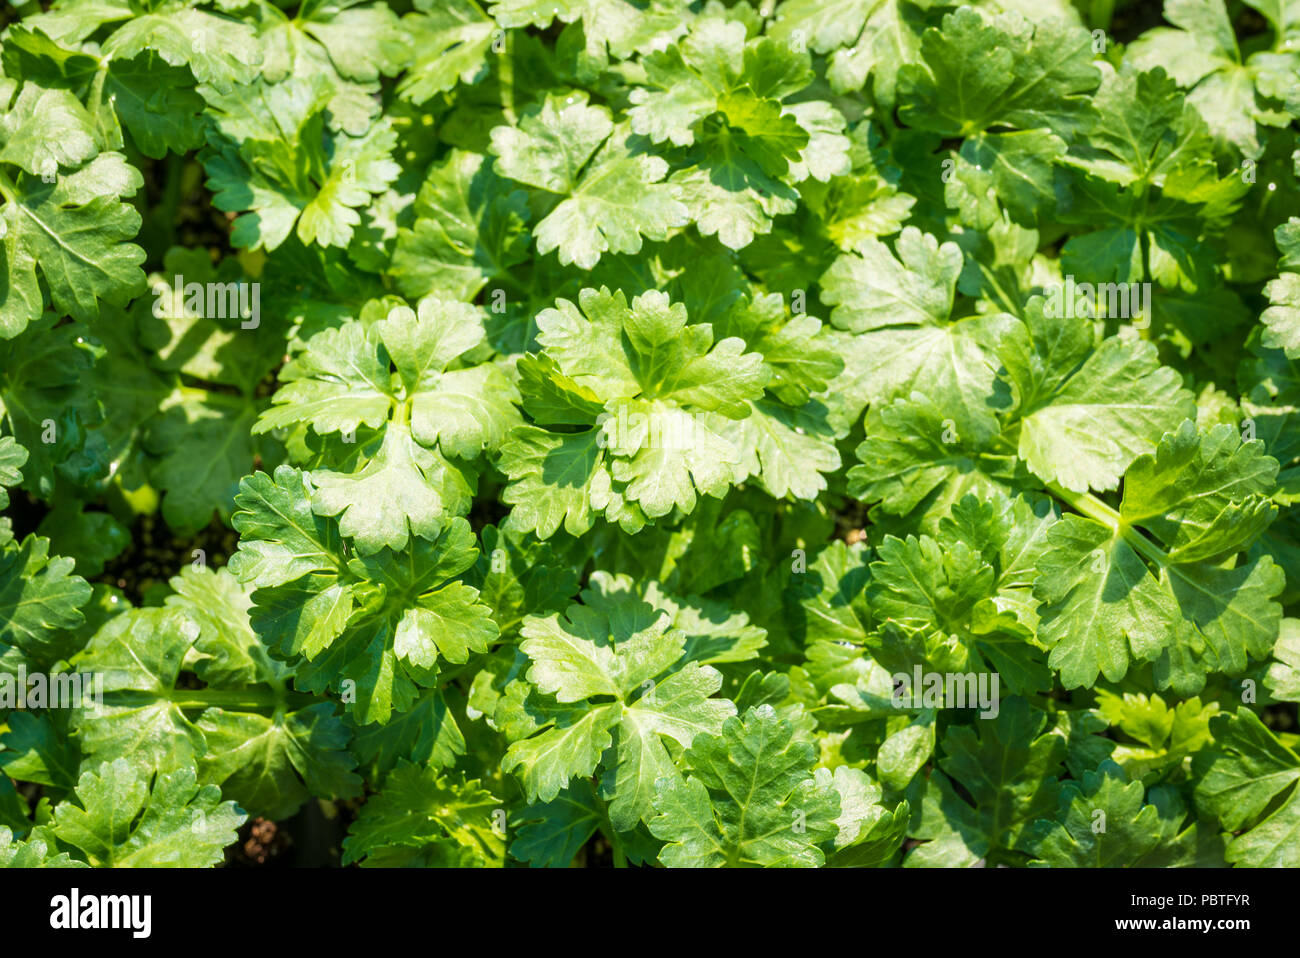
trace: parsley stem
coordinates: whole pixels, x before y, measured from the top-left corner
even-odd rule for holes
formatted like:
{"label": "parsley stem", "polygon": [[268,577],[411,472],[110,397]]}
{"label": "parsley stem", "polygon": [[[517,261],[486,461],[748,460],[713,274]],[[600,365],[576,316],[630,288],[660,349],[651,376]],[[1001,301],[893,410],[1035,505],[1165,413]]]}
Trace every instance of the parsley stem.
{"label": "parsley stem", "polygon": [[1127,523],[1120,513],[1091,493],[1074,493],[1052,482],[1047,482],[1047,488],[1056,497],[1081,514],[1100,523],[1110,529],[1114,535],[1121,537],[1140,554],[1161,566],[1169,565],[1168,554]]}
{"label": "parsley stem", "polygon": [[514,101],[513,80],[513,61],[514,45],[512,32],[507,30],[504,36],[504,48],[499,55],[499,62],[498,81],[502,111],[507,123],[514,127],[517,121],[513,106]]}
{"label": "parsley stem", "polygon": [[610,820],[606,801],[597,794],[596,798],[601,816],[600,830],[610,843],[615,868],[628,868],[625,852],[621,841]]}
{"label": "parsley stem", "polygon": [[236,689],[230,690],[208,689],[175,689],[165,696],[174,705],[184,710],[201,710],[213,707],[246,711],[265,709],[288,710],[304,707],[320,700],[316,697],[302,693],[288,693],[283,689]]}
{"label": "parsley stem", "polygon": [[[109,64],[112,59],[111,55],[101,60],[92,81],[86,105],[92,115],[99,116],[103,108],[105,82],[107,77]],[[112,98],[110,97],[110,108],[112,105]]]}
{"label": "parsley stem", "polygon": [[180,154],[169,151],[165,160],[166,180],[164,187],[161,210],[159,211],[157,220],[168,231],[169,245],[176,245],[177,225],[177,215],[181,201],[181,188],[183,173],[183,160]]}
{"label": "parsley stem", "polygon": [[232,409],[241,410],[250,408],[249,398],[242,394],[238,395],[190,386],[182,384],[176,390],[177,394],[184,399],[211,406],[220,406]]}

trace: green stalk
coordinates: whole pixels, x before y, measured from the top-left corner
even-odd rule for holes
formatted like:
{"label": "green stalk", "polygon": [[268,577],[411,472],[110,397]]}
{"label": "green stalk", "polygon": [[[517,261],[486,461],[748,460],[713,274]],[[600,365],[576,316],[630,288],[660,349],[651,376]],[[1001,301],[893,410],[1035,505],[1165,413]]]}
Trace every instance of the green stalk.
{"label": "green stalk", "polygon": [[617,868],[628,868],[626,857],[621,843],[616,834],[610,836],[614,865]]}
{"label": "green stalk", "polygon": [[1092,0],[1089,9],[1089,22],[1092,27],[1106,30],[1110,29],[1114,14],[1115,0]]}
{"label": "green stalk", "polygon": [[1110,529],[1113,534],[1121,537],[1138,552],[1149,560],[1161,566],[1169,565],[1168,554],[1127,523],[1120,513],[1090,493],[1074,493],[1053,482],[1047,482],[1047,489],[1057,498],[1081,514],[1098,522]]}
{"label": "green stalk", "polygon": [[597,794],[597,801],[599,805],[601,816],[600,830],[611,844],[612,855],[615,868],[627,868],[628,866],[625,852],[621,840],[609,819],[607,803]]}
{"label": "green stalk", "polygon": [[0,170],[0,197],[4,198],[6,202],[13,203],[17,203],[17,187],[2,168]]}
{"label": "green stalk", "polygon": [[213,707],[246,711],[269,709],[280,711],[295,707],[305,706],[317,701],[316,697],[300,693],[288,693],[283,689],[250,689],[228,690],[204,689],[199,690],[177,689],[164,696],[174,705],[184,710],[202,710]]}
{"label": "green stalk", "polygon": [[514,49],[513,34],[508,29],[504,36],[504,48],[500,56],[498,79],[502,111],[509,125],[514,126],[518,122],[513,107],[514,98],[513,87],[513,59]]}
{"label": "green stalk", "polygon": [[185,385],[180,385],[177,390],[180,395],[186,399],[199,403],[223,406],[232,409],[242,410],[248,407],[248,399],[242,395],[237,395]]}
{"label": "green stalk", "polygon": [[176,223],[181,199],[180,195],[184,160],[179,154],[169,152],[164,162],[166,180],[162,200],[162,208],[158,215],[158,221],[164,224],[169,238],[168,245],[175,245],[177,241]]}

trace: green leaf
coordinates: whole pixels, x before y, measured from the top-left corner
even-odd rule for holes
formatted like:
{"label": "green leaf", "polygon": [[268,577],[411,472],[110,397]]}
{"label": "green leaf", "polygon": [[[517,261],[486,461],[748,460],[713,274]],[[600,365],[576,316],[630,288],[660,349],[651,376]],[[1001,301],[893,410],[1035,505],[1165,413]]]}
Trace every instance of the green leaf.
{"label": "green leaf", "polygon": [[1035,475],[1073,491],[1114,489],[1125,469],[1140,454],[1151,451],[1162,434],[1175,429],[1192,414],[1193,405],[1175,370],[1160,365],[1155,348],[1150,343],[1111,336],[1097,344],[1084,322],[1066,318],[1048,302],[1040,313],[1036,305],[1027,312],[1028,337],[1012,336],[1003,341],[1000,355],[1019,396],[1020,427],[1018,453]]}
{"label": "green leaf", "polygon": [[869,238],[860,243],[854,254],[838,258],[823,279],[823,300],[834,307],[830,319],[839,328],[857,332],[899,325],[927,325],[948,320],[953,304],[953,289],[962,265],[961,251],[955,244],[946,243],[941,246],[935,238],[922,233],[914,227],[906,227],[896,242],[897,259],[881,241]]}
{"label": "green leaf", "polygon": [[666,777],[657,784],[654,806],[658,814],[648,823],[651,833],[667,842],[659,858],[667,867],[817,867],[826,861],[818,843],[837,836],[841,798],[829,776],[816,777],[812,770],[814,751],[811,745],[795,739],[793,727],[768,706],[760,706],[725,721],[720,734],[702,734],[685,754],[688,771],[685,777]]}
{"label": "green leaf", "polygon": [[241,538],[239,550],[231,559],[230,570],[244,582],[256,581],[263,587],[283,585],[312,572],[338,570],[343,565],[338,557],[343,548],[335,524],[313,513],[304,476],[289,466],[279,466],[273,477],[263,472],[257,472],[241,481],[233,523]]}
{"label": "green leaf", "polygon": [[1092,65],[1092,39],[1086,30],[1056,22],[1033,24],[1014,12],[991,17],[966,7],[945,16],[942,29],[927,29],[921,40],[922,64],[905,64],[898,72],[900,116],[906,123],[949,136],[966,136],[998,125],[1023,129],[1046,128],[1067,136],[1084,121],[1089,95],[1098,85],[1100,74]]}
{"label": "green leaf", "polygon": [[1291,269],[1300,265],[1300,219],[1293,217],[1284,224],[1279,225],[1274,232],[1275,241],[1281,253],[1282,273],[1266,285],[1265,292],[1269,297],[1270,305],[1260,317],[1266,328],[1262,338],[1263,345],[1284,351],[1290,359],[1300,355],[1300,275]]}
{"label": "green leaf", "polygon": [[1061,790],[1057,821],[1039,821],[1024,844],[1035,857],[1034,864],[1056,867],[1168,867],[1165,860],[1178,857],[1180,846],[1195,848],[1197,824],[1193,823],[1181,833],[1179,818],[1166,817],[1158,807],[1144,802],[1144,790],[1141,782],[1127,782],[1121,769],[1113,763],[1104,761],[1097,771],[1085,773],[1081,784],[1067,783]]}
{"label": "green leaf", "polygon": [[745,29],[742,24],[714,18],[707,18],[696,23],[682,43],[648,56],[645,63],[649,89],[643,87],[632,92],[633,107],[629,112],[633,130],[657,143],[666,139],[681,147],[694,142],[693,125],[717,110],[719,96],[735,87],[744,68]]}
{"label": "green leaf", "polygon": [[53,495],[56,483],[66,481],[80,487],[103,476],[107,458],[106,443],[100,443],[101,430],[89,434],[89,427],[101,425],[103,418],[96,395],[89,389],[94,349],[87,340],[85,326],[73,323],[57,324],[52,314],[32,324],[21,338],[0,342],[0,416],[6,430],[29,453],[22,472],[28,490],[46,499]]}
{"label": "green leaf", "polygon": [[122,123],[142,153],[151,158],[160,159],[170,152],[183,154],[201,147],[204,137],[203,113],[205,102],[191,84],[185,70],[165,65],[151,49],[130,59],[124,58],[111,60],[105,90]]}
{"label": "green leaf", "polygon": [[[839,829],[833,844],[834,850],[827,858],[828,867],[882,867],[893,862],[906,837],[909,807],[905,801],[892,808],[882,802],[882,789],[861,770],[839,765],[831,777],[840,797],[841,812],[837,822]],[[823,779],[826,770],[818,770],[817,776]]]}
{"label": "green leaf", "polygon": [[[672,617],[631,591],[628,582],[596,572],[580,604],[572,604],[564,614],[525,619],[520,650],[529,657],[528,681],[542,694],[563,706],[579,703],[578,710],[588,710],[581,720],[565,718],[563,707],[554,728],[512,744],[506,753],[503,770],[520,767],[530,801],[550,802],[572,775],[591,775],[599,758],[604,768],[600,794],[609,802],[608,817],[616,829],[627,832],[652,813],[655,781],[672,769],[672,761],[660,735],[688,747],[698,733],[715,732],[736,708],[724,699],[711,698],[722,686],[722,675],[715,669],[693,662],[679,663],[685,650],[685,635],[671,627]],[[606,697],[617,699],[612,707],[589,701]],[[605,747],[611,747],[611,757],[600,759]]]}
{"label": "green leaf", "polygon": [[[103,152],[73,171],[60,174],[47,168],[41,176],[24,170],[15,177],[0,179],[0,195],[5,201],[0,213],[5,289],[0,295],[0,336],[10,339],[40,317],[47,303],[79,320],[91,321],[99,318],[101,301],[120,307],[144,289],[143,250],[130,242],[140,228],[140,215],[122,199],[134,195],[144,181],[120,153]],[[62,137],[57,131],[44,131],[40,136]]]}
{"label": "green leaf", "polygon": [[[1050,664],[1061,669],[1066,686],[1091,685],[1099,672],[1116,682],[1134,661],[1160,659],[1155,669],[1158,684],[1188,695],[1201,689],[1206,671],[1244,672],[1250,658],[1266,658],[1277,634],[1281,608],[1270,599],[1283,589],[1282,577],[1270,558],[1262,556],[1225,567],[1221,559],[1245,547],[1272,518],[1272,508],[1262,496],[1272,486],[1272,462],[1254,445],[1242,444],[1233,427],[1222,425],[1201,433],[1189,422],[1163,440],[1155,453],[1138,458],[1126,476],[1124,504],[1118,513],[1091,499],[1073,501],[1089,518],[1069,516],[1048,536],[1053,549],[1040,560],[1035,595],[1043,602],[1041,638],[1053,648]],[[1162,549],[1147,538],[1148,531],[1166,546]],[[1240,471],[1240,485],[1227,478]],[[1221,497],[1214,490],[1222,482]]]}
{"label": "green leaf", "polygon": [[528,259],[529,235],[524,227],[530,217],[525,190],[512,189],[510,183],[496,172],[487,157],[454,149],[442,162],[432,165],[414,203],[415,220],[412,226],[399,228],[392,260],[392,272],[400,290],[410,298],[433,294],[468,300],[493,281],[509,284],[513,269]]}
{"label": "green leaf", "polygon": [[1260,817],[1274,800],[1300,778],[1300,760],[1272,734],[1252,711],[1240,709],[1235,713],[1219,715],[1210,723],[1215,746],[1197,757],[1198,783],[1196,787],[1197,807],[1217,818],[1226,830],[1241,831]]}
{"label": "green leaf", "polygon": [[171,7],[141,16],[132,17],[116,29],[105,47],[105,52],[111,56],[128,58],[146,50],[155,52],[166,62],[174,66],[187,66],[199,82],[206,83],[223,92],[233,83],[246,83],[253,79],[260,59],[260,45],[256,42],[253,25],[204,10],[179,7]]}
{"label": "green leaf", "polygon": [[523,820],[510,847],[510,854],[515,858],[538,867],[568,867],[578,853],[595,833],[601,822],[600,802],[591,783],[578,779],[572,786],[561,791],[553,801],[529,806],[518,816]]}
{"label": "green leaf", "polygon": [[337,716],[333,704],[322,702],[276,717],[213,708],[205,711],[196,724],[204,736],[206,750],[199,763],[201,780],[220,784],[223,793],[237,800],[242,808],[273,820],[289,818],[313,795],[325,798],[342,798],[360,795],[360,781],[353,771],[356,762],[346,751],[350,735]]}
{"label": "green leaf", "polygon": [[96,867],[211,867],[223,861],[223,849],[236,840],[236,829],[246,818],[233,802],[222,802],[219,789],[212,785],[198,786],[192,767],[151,776],[121,757],[82,774],[76,788],[76,802],[61,803],[55,810],[50,832],[58,841],[78,850],[89,864]]}
{"label": "green leaf", "polygon": [[403,18],[402,26],[410,38],[416,55],[399,85],[399,95],[417,104],[425,104],[437,94],[453,89],[458,82],[474,83],[487,71],[485,60],[497,34],[496,26],[472,0],[454,0],[448,3],[425,3],[417,5],[424,11]]}
{"label": "green leaf", "polygon": [[37,528],[38,533],[50,540],[52,550],[73,557],[79,570],[92,578],[102,573],[105,563],[117,557],[130,544],[130,534],[127,528],[107,512],[89,511],[68,503],[57,506],[48,513]]}
{"label": "green leaf", "polygon": [[637,50],[651,45],[660,37],[670,37],[681,31],[680,19],[671,3],[655,2],[642,5],[634,5],[623,0],[495,0],[490,11],[498,23],[507,28],[530,26],[546,28],[556,19],[568,25],[580,21],[587,39],[586,50],[592,56],[602,53],[606,46],[617,57],[627,57]]}
{"label": "green leaf", "polygon": [[91,597],[91,589],[84,579],[73,574],[74,560],[65,557],[49,555],[49,540],[32,535],[20,542],[11,541],[0,546],[0,633],[0,644],[18,649],[32,663],[51,664],[78,649],[76,635],[68,634],[85,620],[81,609]]}
{"label": "green leaf", "polygon": [[785,0],[775,10],[775,20],[768,33],[776,40],[789,43],[797,37],[819,54],[831,53],[839,48],[852,46],[876,3],[872,0],[836,0],[826,3],[815,0]]}
{"label": "green leaf", "polygon": [[518,127],[497,127],[493,132],[492,148],[502,175],[564,198],[533,228],[539,254],[558,249],[559,263],[591,270],[605,253],[640,253],[643,238],[666,240],[670,229],[686,224],[686,210],[676,198],[676,188],[660,183],[668,171],[667,163],[658,157],[628,151],[626,130],[617,130],[605,108],[588,106],[585,93],[566,97],[548,96],[542,105],[526,114]]}
{"label": "green leaf", "polygon": [[85,863],[71,857],[65,852],[54,852],[52,848],[53,842],[41,837],[33,837],[26,841],[16,841],[10,828],[0,825],[0,867],[11,868],[73,868],[90,867]]}
{"label": "green leaf", "polygon": [[195,723],[204,738],[204,750],[199,762],[200,780],[217,784],[247,810],[273,819],[290,816],[311,796],[346,798],[359,794],[360,782],[352,770],[356,763],[348,753],[349,732],[336,715],[333,703],[289,703],[288,684],[292,671],[271,658],[249,624],[250,592],[225,570],[214,572],[189,568],[170,582],[175,592],[165,604],[186,611],[200,626],[191,657],[195,671],[210,689],[231,689],[261,685],[268,686],[274,711],[270,717],[254,709],[243,711],[238,706],[206,708]]}
{"label": "green leaf", "polygon": [[413,705],[401,713],[393,716],[387,724],[357,725],[352,719],[353,737],[350,750],[362,764],[362,770],[369,781],[379,782],[403,759],[426,763],[435,768],[449,768],[467,751],[467,742],[443,694],[437,688],[420,691]]}
{"label": "green leaf", "polygon": [[[182,534],[195,532],[211,523],[214,511],[224,518],[230,515],[240,479],[251,470],[259,454],[271,459],[274,446],[249,434],[262,403],[249,397],[180,387],[164,402],[159,415],[153,419],[143,439],[144,449],[154,457],[149,471],[152,485],[164,491],[163,514],[169,525]],[[209,454],[201,457],[194,455],[195,446],[209,450]]]}
{"label": "green leaf", "polygon": [[567,715],[542,734],[512,743],[501,761],[502,772],[513,772],[521,781],[527,794],[545,802],[552,801],[573,778],[593,776],[603,752],[611,745],[610,728],[618,718],[619,708],[616,704]]}
{"label": "green leaf", "polygon": [[1227,846],[1226,859],[1236,867],[1296,867],[1299,859],[1295,853],[1295,838],[1300,828],[1300,802],[1294,794],[1275,812],[1249,831],[1234,838]]}
{"label": "green leaf", "polygon": [[113,755],[131,754],[140,769],[170,769],[191,762],[204,751],[204,737],[172,695],[186,655],[199,634],[199,624],[178,609],[137,609],[109,620],[95,634],[76,663],[83,674],[102,676],[104,699],[85,708],[78,719],[82,749],[91,760],[112,761]]}
{"label": "green leaf", "polygon": [[1139,182],[1157,183],[1185,165],[1190,169],[1213,167],[1202,149],[1207,138],[1203,122],[1161,68],[1150,71],[1114,73],[1105,79],[1091,101],[1087,148],[1081,151],[1080,164],[1092,174],[1123,185]]}
{"label": "green leaf", "polygon": [[[474,563],[478,553],[468,523],[459,517],[448,522],[433,540],[415,536],[402,554],[385,549],[372,555],[345,558],[332,522],[315,529],[306,525],[301,504],[290,515],[280,512],[273,520],[244,526],[265,539],[236,570],[243,577],[269,563],[281,584],[257,589],[253,594],[252,625],[258,636],[278,655],[297,665],[295,683],[299,689],[322,693],[328,688],[340,692],[358,723],[387,722],[393,713],[413,708],[420,688],[434,686],[443,660],[463,665],[473,653],[485,651],[499,633],[477,591],[457,580]],[[284,505],[279,498],[303,480],[289,472],[279,473],[274,506]],[[325,546],[340,550],[329,556],[294,554],[295,549],[318,550]],[[268,503],[249,502],[255,509]]]}
{"label": "green leaf", "polygon": [[[1044,730],[1044,715],[1031,709],[1023,698],[1005,700],[996,719],[978,723],[979,728],[952,726],[942,739],[941,772],[933,773],[925,788],[919,822],[913,822],[912,836],[929,840],[911,851],[905,865],[913,867],[960,864],[970,865],[994,852],[1004,853],[1018,848],[1034,821],[1054,809],[1060,789],[1057,778],[1065,752],[1065,742]],[[960,784],[974,805],[954,789],[953,782]]]}
{"label": "green leaf", "polygon": [[11,778],[67,789],[75,785],[81,756],[79,746],[67,733],[67,722],[56,719],[48,712],[39,715],[24,711],[14,711],[8,716],[7,723],[9,727],[3,738],[5,750],[0,753],[0,764]]}
{"label": "green leaf", "polygon": [[360,460],[366,464],[356,471],[324,469],[311,473],[315,492],[312,505],[323,515],[338,517],[341,534],[355,541],[359,550],[370,553],[385,548],[402,549],[412,536],[434,537],[444,525],[444,517],[467,511],[472,490],[463,475],[438,452],[416,443],[408,427],[393,422],[385,430],[381,440],[373,440],[358,450]]}
{"label": "green leaf", "polygon": [[[485,450],[494,450],[519,420],[515,389],[502,371],[492,363],[470,364],[465,357],[481,345],[484,334],[478,310],[468,305],[426,296],[416,310],[395,306],[386,318],[367,327],[356,321],[318,334],[280,373],[284,384],[255,428],[259,433],[308,423],[318,435],[341,434],[322,466],[311,471],[315,507],[321,515],[340,516],[340,530],[364,553],[403,548],[410,534],[435,537],[447,516],[466,512],[475,476],[448,460],[472,460]],[[361,441],[355,432],[363,426],[373,431]]]}
{"label": "green leaf", "polygon": [[[674,767],[661,736],[687,747],[698,734],[717,731],[735,708],[729,701],[711,698],[722,686],[721,674],[694,661],[681,662],[687,637],[671,627],[673,616],[637,595],[628,582],[596,572],[581,604],[571,605],[563,616],[529,617],[522,627],[520,649],[531,662],[526,677],[539,694],[535,703],[523,705],[533,728],[555,723],[537,735],[514,741],[507,750],[503,770],[519,769],[530,801],[551,802],[572,777],[593,775],[598,760],[605,769],[599,794],[609,802],[608,817],[615,830],[629,831],[651,814],[655,782]],[[611,706],[602,703],[606,696],[617,700]]]}
{"label": "green leaf", "polygon": [[502,495],[502,501],[513,508],[509,520],[511,527],[524,532],[535,532],[540,539],[550,538],[561,526],[570,534],[581,535],[590,529],[596,518],[592,507],[602,508],[608,503],[611,481],[605,464],[605,456],[598,443],[600,435],[593,430],[583,433],[553,433],[535,427],[521,427],[502,446],[501,468],[511,482]]}
{"label": "green leaf", "polygon": [[1265,679],[1265,684],[1275,698],[1286,701],[1300,701],[1300,627],[1296,619],[1284,618],[1281,624],[1280,631],[1273,653],[1274,660]]}
{"label": "green leaf", "polygon": [[1099,672],[1112,682],[1124,677],[1132,662],[1153,661],[1166,644],[1176,640],[1168,630],[1179,618],[1174,598],[1151,576],[1139,555],[1126,540],[1095,521],[1067,515],[1049,532],[1050,551],[1040,559],[1035,594],[1043,604],[1041,637],[1052,649],[1049,665],[1059,670],[1065,686],[1092,685]]}
{"label": "green leaf", "polygon": [[950,322],[956,282],[962,270],[962,252],[955,243],[939,244],[935,238],[907,226],[895,242],[896,257],[877,239],[862,240],[856,253],[840,256],[822,278],[822,299],[833,306],[831,323],[859,335],[848,340],[846,365],[870,401],[881,403],[919,391],[933,398],[962,436],[984,440],[997,431],[992,393],[1000,363],[995,356],[1004,341],[1018,333],[1017,323],[1007,314],[993,313]]}
{"label": "green leaf", "polygon": [[[734,336],[715,341],[711,324],[689,324],[686,308],[659,291],[647,291],[631,300],[604,287],[582,290],[578,305],[564,299],[538,316],[539,340],[552,364],[527,364],[525,407],[546,419],[569,421],[565,405],[591,411],[602,400],[605,411],[596,416],[598,429],[558,433],[525,426],[503,446],[501,468],[513,482],[502,498],[517,509],[512,523],[547,538],[563,522],[567,531],[579,534],[589,527],[596,509],[630,529],[677,509],[692,512],[700,494],[720,498],[730,486],[761,467],[754,454],[745,456],[743,438],[731,421],[763,412],[755,403],[772,376],[760,355],[747,351],[745,340]],[[776,415],[766,428],[783,442],[758,439],[773,487],[784,492],[794,480],[781,476],[790,447],[800,444]],[[817,450],[818,463],[829,463],[830,451]]]}
{"label": "green leaf", "polygon": [[475,781],[465,781],[463,775],[440,776],[432,769],[402,762],[394,769],[383,790],[366,802],[344,841],[344,864],[360,861],[368,867],[436,866],[447,867],[500,867],[504,864],[505,844],[498,825],[504,825],[504,813],[499,800]]}
{"label": "green leaf", "polygon": [[1276,461],[1264,454],[1262,442],[1243,442],[1237,430],[1224,423],[1201,435],[1189,420],[1175,433],[1165,435],[1154,454],[1138,458],[1126,473],[1121,517],[1129,524],[1140,525],[1154,533],[1171,548],[1170,560],[1185,562],[1207,559],[1243,548],[1276,517],[1276,508],[1265,499],[1274,487]]}
{"label": "green leaf", "polygon": [[231,242],[241,248],[275,250],[293,233],[305,244],[346,247],[361,219],[355,208],[368,204],[372,195],[384,192],[401,170],[390,157],[398,138],[388,119],[365,125],[356,131],[333,134],[325,130],[323,113],[332,91],[323,74],[313,74],[310,81],[296,77],[274,85],[237,85],[228,92],[204,91],[219,132],[202,158],[217,208],[237,214]]}

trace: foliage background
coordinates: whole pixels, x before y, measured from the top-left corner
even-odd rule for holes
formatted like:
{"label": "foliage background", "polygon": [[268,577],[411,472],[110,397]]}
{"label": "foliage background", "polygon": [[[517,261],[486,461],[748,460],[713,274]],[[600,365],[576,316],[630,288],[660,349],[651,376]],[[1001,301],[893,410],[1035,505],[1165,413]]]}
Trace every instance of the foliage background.
{"label": "foliage background", "polygon": [[[1164,4],[1033,2],[550,0],[271,3],[259,0],[72,0],[6,6],[0,25],[0,669],[104,675],[99,709],[6,709],[0,744],[0,860],[7,864],[728,865],[1300,865],[1296,702],[1300,697],[1296,461],[1300,453],[1300,192],[1296,188],[1300,10],[1288,1],[1171,0]],[[891,672],[998,673],[1000,715],[890,704]],[[1045,297],[1064,281],[1152,284],[1148,320],[1056,318]],[[174,280],[259,284],[258,327],[175,296]],[[647,448],[631,415],[696,430],[686,448]]]}

